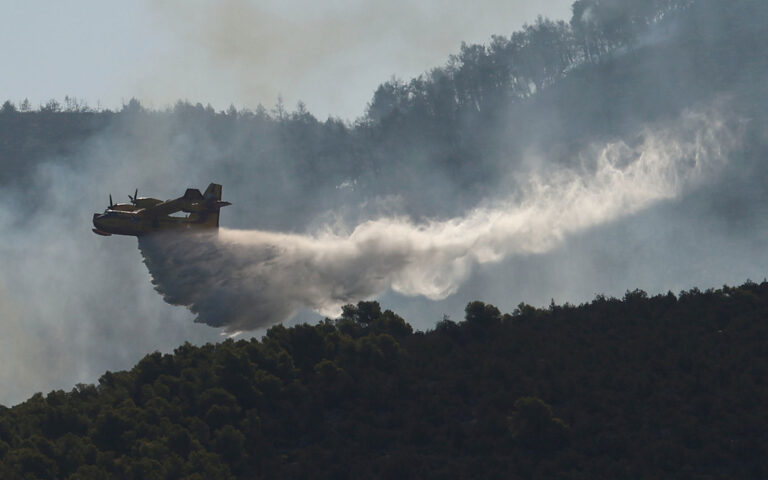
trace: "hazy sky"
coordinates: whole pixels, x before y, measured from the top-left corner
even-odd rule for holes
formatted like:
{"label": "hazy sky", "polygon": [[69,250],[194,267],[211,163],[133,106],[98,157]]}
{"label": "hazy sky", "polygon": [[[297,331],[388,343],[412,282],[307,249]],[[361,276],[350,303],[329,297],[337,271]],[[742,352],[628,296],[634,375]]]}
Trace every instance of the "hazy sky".
{"label": "hazy sky", "polygon": [[449,55],[458,51],[461,41],[487,44],[492,34],[508,35],[540,14],[555,19],[569,19],[571,0],[542,0],[535,2],[519,0],[392,0],[388,2],[369,0],[218,0],[142,0],[127,2],[83,0],[61,2],[0,0],[3,22],[0,32],[0,63],[4,68],[0,80],[0,98],[17,102],[26,97],[36,106],[52,98],[62,99],[68,95],[87,100],[90,105],[117,108],[133,96],[150,106],[161,109],[182,98],[224,109],[231,103],[239,107],[273,106],[279,94],[291,111],[299,99],[304,101],[311,112],[322,119],[329,115],[352,119],[362,114],[376,86],[393,75],[406,80],[446,61]]}

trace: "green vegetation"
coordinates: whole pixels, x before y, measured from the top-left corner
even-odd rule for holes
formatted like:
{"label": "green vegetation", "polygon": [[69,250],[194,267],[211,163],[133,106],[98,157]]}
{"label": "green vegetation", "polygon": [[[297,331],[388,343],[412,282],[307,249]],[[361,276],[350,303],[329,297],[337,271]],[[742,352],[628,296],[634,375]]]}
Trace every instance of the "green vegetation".
{"label": "green vegetation", "polygon": [[0,412],[0,477],[5,478],[660,478],[764,478],[768,473],[768,420],[764,404],[768,366],[768,283],[748,283],[740,287],[648,297],[643,291],[628,292],[622,300],[600,296],[590,303],[537,309],[523,303],[513,313],[502,315],[495,307],[474,301],[467,306],[465,321],[442,320],[432,332],[414,332],[402,318],[371,301],[345,307],[342,317],[315,325],[274,326],[264,338],[176,348],[174,354],[149,354],[128,372],[106,372],[96,385],[79,385],[70,392],[54,391]]}

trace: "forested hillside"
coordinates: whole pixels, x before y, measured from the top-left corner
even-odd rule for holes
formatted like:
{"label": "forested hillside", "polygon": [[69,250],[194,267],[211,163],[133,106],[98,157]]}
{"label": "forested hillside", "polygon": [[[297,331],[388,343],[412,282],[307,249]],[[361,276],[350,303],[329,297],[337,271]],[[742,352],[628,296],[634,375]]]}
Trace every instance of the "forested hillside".
{"label": "forested hillside", "polygon": [[554,305],[542,310],[523,304],[509,315],[479,301],[467,304],[465,321],[443,320],[433,331],[415,333],[401,317],[371,301],[345,307],[342,318],[313,325],[271,328],[264,338],[176,348],[174,354],[149,354],[130,371],[105,373],[96,385],[79,385],[70,392],[54,391],[0,412],[0,477],[5,478],[617,478],[762,478],[768,475],[768,441],[764,379],[768,372],[768,282],[703,292],[697,290],[649,297],[642,291],[627,292],[623,299],[599,297],[585,305]]}
{"label": "forested hillside", "polygon": [[[269,109],[219,111],[183,100],[165,111],[149,111],[134,99],[117,112],[94,110],[78,99],[53,100],[35,110],[26,102],[6,102],[0,110],[0,184],[7,188],[25,187],[39,164],[48,162],[74,164],[84,161],[83,145],[100,144],[105,150],[99,163],[110,165],[110,152],[140,164],[138,157],[179,157],[180,167],[203,172],[225,184],[229,191],[250,191],[252,201],[262,207],[247,218],[266,228],[302,229],[327,210],[343,211],[351,205],[365,205],[354,212],[362,216],[395,210],[418,217],[451,215],[510,189],[510,177],[530,167],[533,155],[539,168],[578,164],[577,153],[594,142],[634,136],[643,125],[661,118],[675,118],[683,110],[725,95],[731,100],[727,108],[750,118],[758,132],[767,115],[757,99],[764,98],[768,36],[759,19],[765,18],[768,7],[761,1],[670,0],[641,2],[580,0],[574,3],[572,20],[556,22],[541,18],[510,36],[494,36],[488,45],[465,45],[444,65],[408,81],[395,79],[384,83],[375,91],[365,114],[351,125],[337,119],[317,120],[301,103],[295,108],[278,103]],[[36,204],[32,195],[24,204]]]}

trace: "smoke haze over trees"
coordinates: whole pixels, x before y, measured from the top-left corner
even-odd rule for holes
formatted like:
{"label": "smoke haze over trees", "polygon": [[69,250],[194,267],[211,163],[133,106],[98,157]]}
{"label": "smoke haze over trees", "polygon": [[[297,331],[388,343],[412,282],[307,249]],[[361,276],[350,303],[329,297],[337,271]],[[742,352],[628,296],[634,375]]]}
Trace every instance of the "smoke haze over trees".
{"label": "smoke haze over trees", "polygon": [[224,197],[234,204],[222,213],[222,226],[305,234],[329,225],[349,230],[367,220],[400,215],[415,223],[450,220],[522,191],[530,177],[546,178],[561,171],[594,174],[599,151],[614,143],[637,147],[650,125],[673,125],[689,111],[711,112],[740,140],[729,149],[723,171],[693,188],[653,206],[573,234],[548,253],[526,253],[470,273],[456,293],[439,303],[385,291],[381,302],[392,305],[418,328],[429,328],[445,314],[456,315],[470,299],[483,299],[510,311],[521,300],[544,306],[552,298],[580,302],[602,292],[615,295],[639,286],[653,292],[723,284],[764,277],[768,262],[764,254],[767,132],[765,30],[768,7],[758,1],[721,2],[712,0],[635,2],[614,0],[575,2],[569,23],[538,19],[511,36],[494,36],[487,45],[462,45],[446,64],[411,80],[386,80],[373,94],[366,114],[351,125],[336,119],[317,119],[301,105],[218,112],[201,104],[181,101],[168,111],[153,111],[132,100],[119,112],[94,110],[80,100],[69,98],[35,107],[10,100],[0,107],[0,258],[0,314],[23,341],[7,343],[2,352],[25,367],[0,367],[0,379],[19,379],[4,401],[17,402],[34,391],[89,381],[106,369],[125,368],[149,350],[168,350],[186,340],[198,343],[213,340],[219,333],[204,326],[190,326],[191,313],[165,305],[151,287],[132,238],[102,240],[89,232],[89,216],[107,203],[107,195],[132,192],[166,198],[213,181],[224,184]]}

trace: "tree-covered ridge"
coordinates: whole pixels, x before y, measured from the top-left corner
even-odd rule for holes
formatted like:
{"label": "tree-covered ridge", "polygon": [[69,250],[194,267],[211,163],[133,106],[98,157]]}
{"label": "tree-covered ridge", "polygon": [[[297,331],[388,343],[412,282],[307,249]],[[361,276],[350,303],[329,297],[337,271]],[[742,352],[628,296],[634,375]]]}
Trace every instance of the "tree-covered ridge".
{"label": "tree-covered ridge", "polygon": [[[261,211],[258,224],[270,229],[302,229],[319,214],[353,204],[375,205],[378,198],[401,197],[400,212],[416,217],[452,215],[492,196],[509,194],[509,176],[525,169],[529,153],[551,164],[578,163],[578,154],[594,142],[628,138],[658,118],[676,118],[682,111],[727,92],[732,100],[731,104],[759,133],[768,122],[760,99],[766,95],[764,78],[768,63],[762,53],[768,44],[761,19],[768,18],[768,4],[762,1],[676,0],[581,0],[573,4],[573,15],[569,23],[541,19],[508,36],[494,36],[488,45],[465,45],[444,65],[409,81],[393,80],[383,83],[374,93],[365,114],[352,125],[337,119],[318,120],[301,103],[292,110],[279,102],[271,109],[216,111],[209,106],[181,101],[164,111],[151,111],[132,100],[119,112],[91,108],[78,99],[53,100],[35,110],[26,101],[17,106],[8,100],[0,110],[0,185],[30,191],[26,182],[41,162],[76,164],[84,158],[82,147],[98,142],[106,157],[122,152],[126,158],[176,155],[185,159],[189,168],[206,169],[230,188],[247,188],[259,205],[280,205],[282,209]],[[34,197],[22,203],[35,204]]]}
{"label": "tree-covered ridge", "polygon": [[636,47],[652,27],[663,22],[671,23],[694,2],[690,0],[666,0],[634,2],[626,0],[577,0],[572,6],[571,22],[549,20],[540,16],[533,24],[525,24],[523,29],[508,36],[494,35],[488,45],[462,43],[460,53],[452,56],[446,66],[434,70],[407,83],[395,80],[384,83],[376,91],[368,110],[368,120],[381,121],[398,111],[421,111],[422,114],[445,118],[467,113],[496,110],[511,100],[524,99],[553,84],[580,65],[597,63],[620,50]]}
{"label": "tree-covered ridge", "polygon": [[16,478],[554,478],[764,478],[768,472],[768,419],[763,407],[768,369],[768,283],[748,283],[739,287],[651,296],[641,291],[628,292],[623,299],[598,297],[590,303],[538,309],[522,303],[511,315],[478,301],[467,304],[465,321],[442,320],[432,332],[414,332],[402,318],[371,301],[345,307],[342,317],[315,325],[271,328],[264,338],[176,348],[174,354],[149,354],[130,371],[105,373],[96,385],[79,385],[71,391],[40,394],[0,414],[0,477]]}

